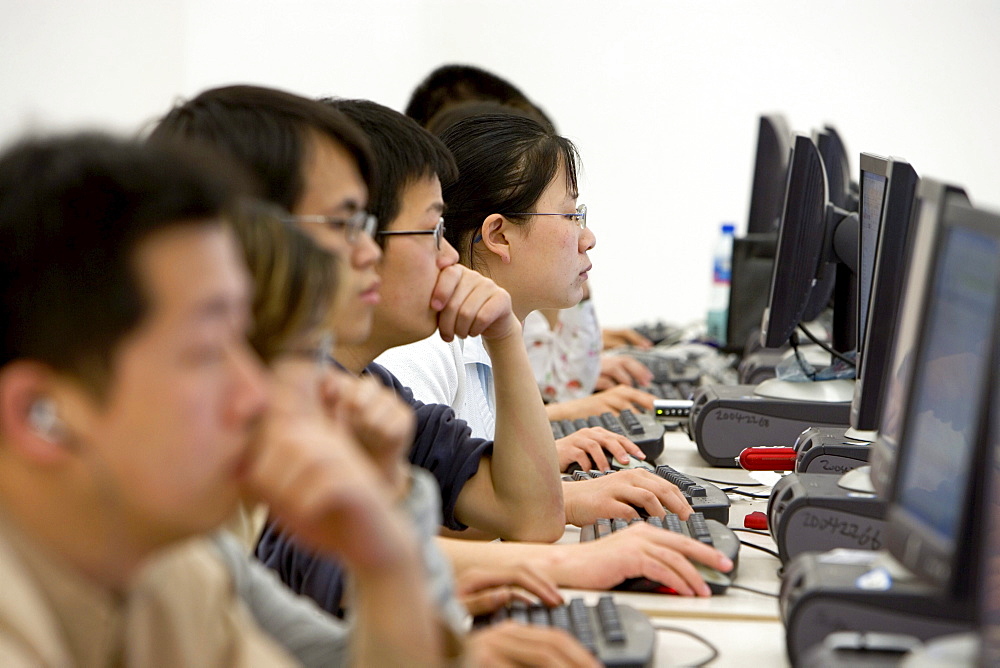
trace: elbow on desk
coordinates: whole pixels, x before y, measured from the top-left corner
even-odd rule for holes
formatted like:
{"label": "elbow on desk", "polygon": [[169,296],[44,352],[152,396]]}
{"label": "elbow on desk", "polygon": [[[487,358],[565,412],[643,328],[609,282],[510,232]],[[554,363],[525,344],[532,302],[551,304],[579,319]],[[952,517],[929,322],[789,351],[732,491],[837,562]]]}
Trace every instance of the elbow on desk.
{"label": "elbow on desk", "polygon": [[504,539],[517,541],[551,543],[560,539],[565,531],[565,514],[561,494],[557,498],[546,504],[544,510],[541,503],[533,503],[531,507],[512,514],[517,521],[513,522],[503,537]]}

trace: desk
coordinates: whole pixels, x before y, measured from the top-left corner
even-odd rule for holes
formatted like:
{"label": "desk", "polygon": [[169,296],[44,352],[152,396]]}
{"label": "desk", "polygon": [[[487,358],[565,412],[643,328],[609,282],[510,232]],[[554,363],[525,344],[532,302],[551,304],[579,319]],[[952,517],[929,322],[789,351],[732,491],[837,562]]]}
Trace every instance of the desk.
{"label": "desk", "polygon": [[[613,592],[615,600],[647,613],[656,625],[667,625],[688,630],[706,638],[716,646],[720,656],[709,665],[715,667],[764,668],[789,665],[785,649],[785,631],[779,615],[777,599],[732,588],[724,595],[707,598],[696,598],[640,593]],[[754,483],[745,470],[709,467],[699,455],[695,445],[682,431],[666,433],[664,453],[657,460],[688,474],[711,479],[736,482]],[[779,586],[777,570],[781,565],[777,558],[742,545],[735,584],[777,594]],[[699,642],[681,633],[660,631],[655,666],[681,666],[699,662],[708,657],[710,651]],[[754,511],[766,512],[767,501],[729,494],[732,502],[729,527],[743,527],[743,517]],[[776,549],[771,537],[738,532],[741,540]],[[568,597],[582,597],[589,603],[595,602],[602,592],[567,590],[563,594]],[[569,526],[561,542],[579,541],[579,528]],[[769,488],[748,487],[745,491],[766,494]]]}

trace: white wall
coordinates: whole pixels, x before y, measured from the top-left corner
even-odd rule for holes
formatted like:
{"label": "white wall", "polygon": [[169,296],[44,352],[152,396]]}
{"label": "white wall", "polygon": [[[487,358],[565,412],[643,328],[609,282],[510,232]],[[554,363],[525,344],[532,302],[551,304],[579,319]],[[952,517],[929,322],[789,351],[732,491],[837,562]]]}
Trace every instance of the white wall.
{"label": "white wall", "polygon": [[710,250],[722,220],[746,224],[757,115],[765,111],[783,111],[798,131],[833,122],[855,156],[861,150],[907,157],[919,172],[963,184],[976,201],[1000,206],[1000,45],[1000,4],[991,0],[844,0],[840,2],[648,0],[369,0],[269,2],[264,0],[132,0],[0,0],[0,142],[25,131],[96,125],[128,132],[164,112],[178,95],[191,96],[206,87],[239,81],[275,85],[308,95],[365,96],[401,110],[414,83],[443,61],[477,64],[511,79],[544,107],[582,150],[585,172],[580,193],[598,237],[592,281],[600,315],[607,325],[661,318],[683,323],[702,316],[707,293]]}

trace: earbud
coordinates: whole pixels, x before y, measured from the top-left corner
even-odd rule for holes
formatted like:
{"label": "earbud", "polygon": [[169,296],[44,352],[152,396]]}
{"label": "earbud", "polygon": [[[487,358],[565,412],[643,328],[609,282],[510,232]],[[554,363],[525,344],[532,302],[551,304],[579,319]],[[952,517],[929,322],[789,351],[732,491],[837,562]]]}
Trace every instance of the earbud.
{"label": "earbud", "polygon": [[55,441],[60,438],[61,426],[61,422],[56,412],[55,404],[51,398],[41,398],[34,401],[29,408],[28,420],[33,430],[37,432],[40,436],[50,441]]}

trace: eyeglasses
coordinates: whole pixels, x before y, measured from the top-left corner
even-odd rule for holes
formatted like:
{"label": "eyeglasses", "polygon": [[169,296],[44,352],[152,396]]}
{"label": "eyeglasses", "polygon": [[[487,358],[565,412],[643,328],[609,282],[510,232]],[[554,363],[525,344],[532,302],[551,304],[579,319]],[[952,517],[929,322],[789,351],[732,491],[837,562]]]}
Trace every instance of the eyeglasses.
{"label": "eyeglasses", "polygon": [[377,236],[406,235],[433,235],[435,244],[436,250],[440,250],[445,229],[444,218],[440,217],[434,229],[414,230],[403,230],[381,231],[377,233]]}
{"label": "eyeglasses", "polygon": [[283,222],[290,224],[304,223],[309,224],[320,224],[334,230],[344,230],[347,241],[351,243],[356,242],[362,232],[370,237],[374,236],[378,221],[377,217],[363,210],[359,210],[347,218],[318,215],[289,215],[282,218]]}
{"label": "eyeglasses", "polygon": [[517,212],[504,214],[510,216],[562,216],[572,220],[582,229],[586,229],[587,225],[587,206],[581,203],[576,209],[576,213],[557,213]]}

